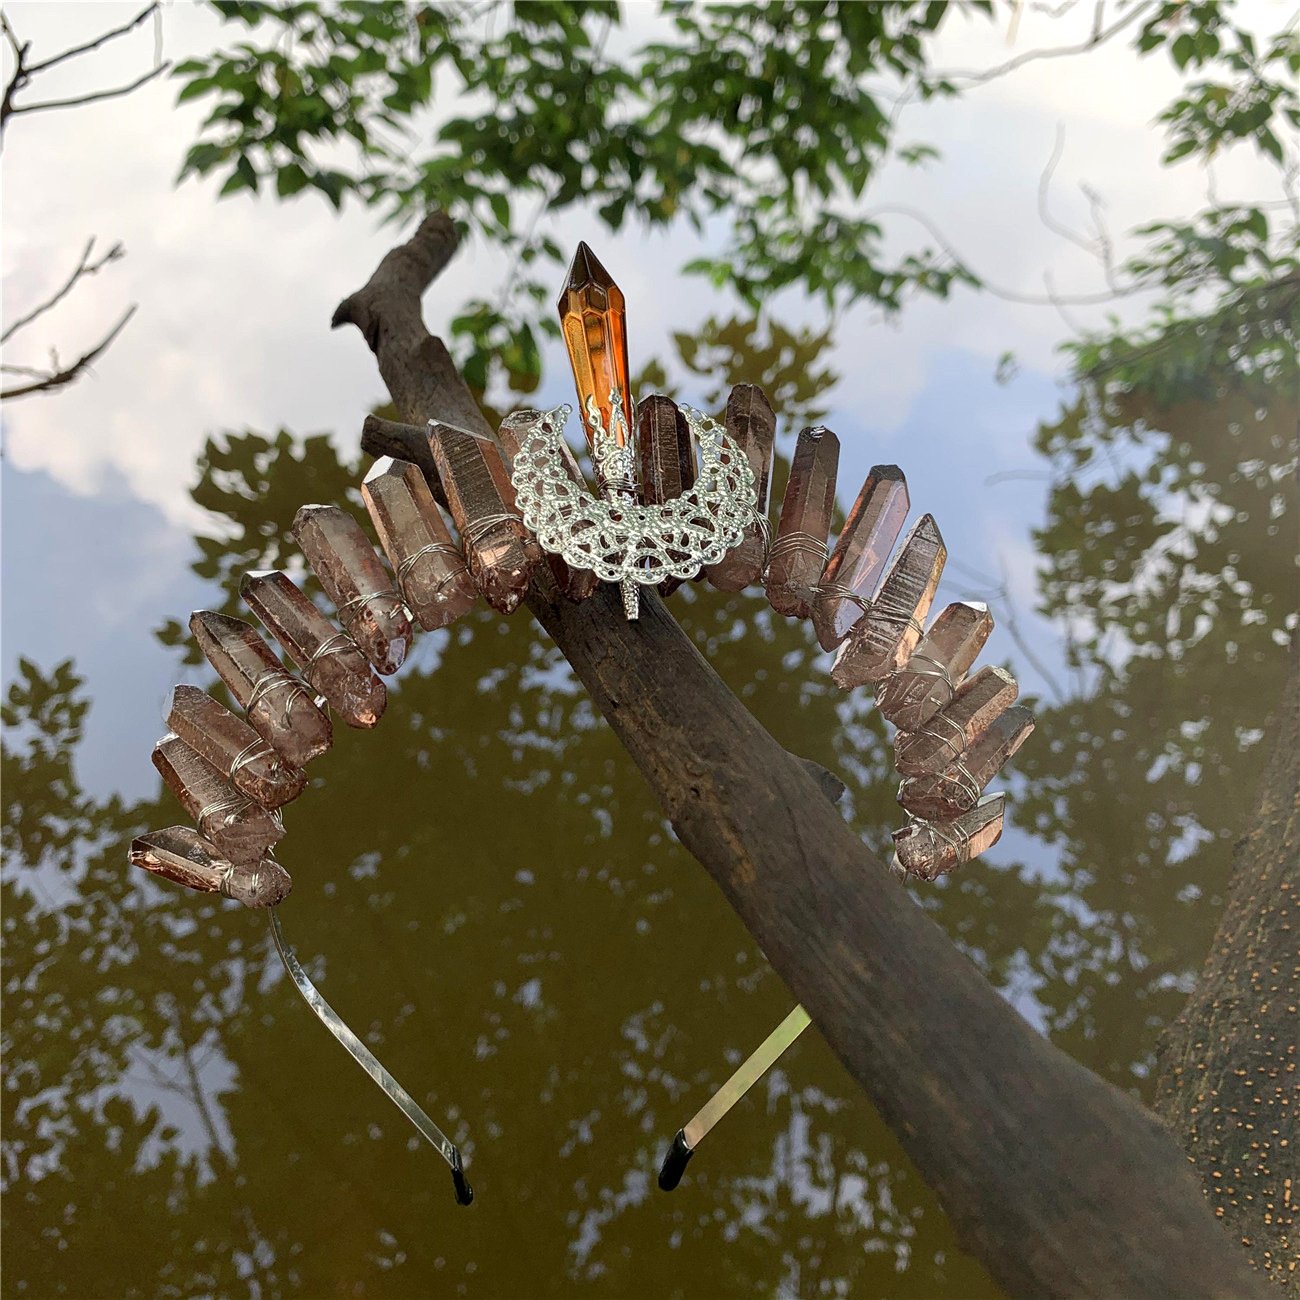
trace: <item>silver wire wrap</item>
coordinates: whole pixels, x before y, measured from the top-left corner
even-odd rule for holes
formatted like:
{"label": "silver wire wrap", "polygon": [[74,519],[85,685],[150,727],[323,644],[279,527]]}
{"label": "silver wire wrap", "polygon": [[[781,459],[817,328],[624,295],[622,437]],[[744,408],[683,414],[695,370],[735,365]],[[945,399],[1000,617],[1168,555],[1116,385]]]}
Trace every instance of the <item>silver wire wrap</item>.
{"label": "silver wire wrap", "polygon": [[853,604],[864,614],[868,613],[873,607],[872,602],[841,583],[824,579],[816,586],[815,591],[818,601],[829,599],[837,599]]}
{"label": "silver wire wrap", "polygon": [[404,607],[401,599],[396,592],[388,589],[357,595],[338,607],[338,614],[343,621],[349,624],[369,606],[381,602],[391,602],[394,611],[402,611]]}
{"label": "silver wire wrap", "polygon": [[[465,560],[459,549],[447,543],[435,542],[424,546],[404,558],[397,568],[396,575],[399,584],[404,588],[418,562],[429,555],[444,554],[454,557],[459,562],[462,569],[466,567]],[[454,576],[455,570],[447,576]]]}
{"label": "silver wire wrap", "polygon": [[915,607],[905,605],[892,601],[882,600],[879,595],[871,607],[872,613],[887,621],[898,625],[900,636],[909,628],[914,631],[918,639],[924,634],[924,629],[917,619]]}
{"label": "silver wire wrap", "polygon": [[[954,762],[962,756],[969,744],[965,729],[940,711],[934,715],[913,734],[933,739],[949,751]],[[937,722],[949,729],[949,735],[944,735],[934,727]]]}
{"label": "silver wire wrap", "polygon": [[592,420],[594,457],[603,488],[619,495],[613,500],[600,500],[571,479],[563,459],[563,426],[573,409],[565,406],[538,415],[520,434],[520,449],[514,461],[513,480],[522,517],[547,552],[560,555],[574,569],[594,571],[602,581],[656,585],[668,578],[690,579],[704,566],[718,563],[742,538],[755,517],[756,498],[753,472],[747,458],[714,420],[690,407],[681,408],[700,446],[700,471],[692,489],[662,504],[646,505],[624,495],[632,481],[635,468],[631,450],[605,431],[597,416]]}
{"label": "silver wire wrap", "polygon": [[[903,668],[886,680],[877,693],[877,699],[895,703],[890,697],[889,687],[893,684],[895,688],[903,693],[904,700],[897,701],[900,705],[910,693],[907,687],[897,687],[897,679],[906,674],[941,683],[946,691],[946,698],[941,701],[937,708],[945,708],[955,696],[956,686],[948,665],[920,651],[913,653]],[[927,687],[927,693],[934,687]]]}
{"label": "silver wire wrap", "polygon": [[228,779],[233,781],[237,773],[253,759],[275,754],[273,748],[260,738],[248,745],[236,755],[232,761],[227,774]]}
{"label": "silver wire wrap", "polygon": [[310,698],[300,684],[290,673],[283,669],[269,669],[258,677],[255,681],[246,706],[246,713],[250,713],[259,701],[270,696],[275,690],[288,687],[290,692],[283,707],[283,721],[286,726],[291,724],[293,705],[298,701],[300,691],[304,698]]}
{"label": "silver wire wrap", "polygon": [[336,1039],[423,1136],[447,1162],[455,1174],[463,1167],[459,1150],[433,1122],[426,1113],[369,1050],[322,996],[301,966],[286,940],[278,918],[278,908],[269,908],[270,925],[276,949],[291,980],[312,1011]]}
{"label": "silver wire wrap", "polygon": [[523,522],[518,515],[507,512],[494,512],[474,520],[467,524],[462,533],[463,538],[470,543],[477,545],[485,538],[486,534],[500,525],[508,523],[522,526]]}
{"label": "silver wire wrap", "polygon": [[767,566],[769,573],[773,564],[779,560],[805,555],[814,560],[818,567],[818,574],[826,561],[828,550],[827,542],[800,529],[784,535],[779,535],[767,550]]}
{"label": "silver wire wrap", "polygon": [[233,825],[238,816],[254,802],[251,798],[231,788],[228,793],[208,804],[201,807],[195,816],[195,821],[202,826],[209,818],[220,816],[219,828],[225,828]]}
{"label": "silver wire wrap", "polygon": [[303,667],[304,678],[315,688],[315,684],[311,679],[311,674],[321,661],[329,656],[345,653],[350,650],[357,649],[349,636],[342,632],[336,632],[324,640],[311,655]]}
{"label": "silver wire wrap", "polygon": [[962,812],[968,811],[978,803],[982,788],[974,776],[958,758],[937,774],[925,774],[904,778],[900,783],[897,796],[898,802],[906,808],[906,796],[918,781],[933,780],[940,789],[935,793],[940,797],[954,797],[939,794],[945,786],[951,787],[955,794],[954,802],[959,804]]}

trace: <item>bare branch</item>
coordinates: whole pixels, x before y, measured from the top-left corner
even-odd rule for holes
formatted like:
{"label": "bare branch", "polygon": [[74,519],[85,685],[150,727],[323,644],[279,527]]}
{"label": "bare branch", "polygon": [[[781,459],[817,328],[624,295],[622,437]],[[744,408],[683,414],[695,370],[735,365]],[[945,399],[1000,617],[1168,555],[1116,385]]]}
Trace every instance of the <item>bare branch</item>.
{"label": "bare branch", "polygon": [[1154,0],[1143,0],[1108,27],[1099,29],[1095,24],[1093,31],[1087,40],[1076,45],[1026,51],[999,65],[983,70],[956,70],[932,74],[939,80],[954,81],[961,80],[973,85],[986,83],[1003,76],[1031,62],[1043,59],[1072,56],[1089,52],[1109,40],[1155,7]]}
{"label": "bare branch", "polygon": [[10,108],[10,116],[53,109],[75,107],[124,96],[131,93],[166,72],[170,67],[169,61],[164,63],[126,85],[81,96],[64,99],[44,101],[33,104],[15,105]]}
{"label": "bare branch", "polygon": [[102,257],[92,262],[91,257],[96,239],[91,236],[77,265],[68,279],[50,298],[9,325],[0,336],[0,344],[7,342],[15,333],[52,308],[67,295],[80,279],[95,274],[106,264],[119,260],[126,253],[121,242],[115,242]]}
{"label": "bare branch", "polygon": [[[113,328],[101,342],[70,365],[45,374],[34,382],[0,391],[0,401],[9,400],[39,392],[54,391],[71,383],[109,348],[137,310],[137,304],[132,304]],[[4,367],[11,372],[18,368]]]}
{"label": "bare branch", "polygon": [[90,41],[35,64],[31,65],[26,69],[28,76],[44,71],[70,59],[94,50],[114,39],[131,31],[160,9],[159,4],[154,0],[126,24],[111,30]]}

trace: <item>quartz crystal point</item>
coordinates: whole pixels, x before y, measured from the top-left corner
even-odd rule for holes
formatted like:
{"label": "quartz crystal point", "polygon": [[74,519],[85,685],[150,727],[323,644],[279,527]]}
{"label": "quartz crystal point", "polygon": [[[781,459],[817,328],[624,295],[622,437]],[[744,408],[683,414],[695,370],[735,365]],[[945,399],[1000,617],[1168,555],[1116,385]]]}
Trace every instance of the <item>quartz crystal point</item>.
{"label": "quartz crystal point", "polygon": [[[592,570],[571,568],[560,555],[545,551],[545,559],[562,593],[571,600],[579,602],[591,597],[598,588],[600,580]],[[541,415],[535,410],[521,410],[506,417],[499,428],[499,440],[511,465],[517,457],[528,429]],[[589,490],[586,481],[576,458],[568,446],[562,443],[560,453],[563,465],[570,479],[585,491]]]}
{"label": "quartz crystal point", "polygon": [[997,717],[985,731],[975,738],[963,756],[939,772],[904,778],[899,787],[898,802],[909,812],[916,816],[940,822],[952,820],[974,807],[982,790],[1018,749],[1035,727],[1033,716],[1024,706],[1014,705]]}
{"label": "quartz crystal point", "polygon": [[189,827],[173,826],[134,838],[129,851],[129,863],[162,878],[196,891],[210,893],[221,892],[250,908],[265,908],[277,905],[289,895],[292,885],[289,875],[281,865],[267,855],[257,862],[235,864],[223,858],[215,846]]}
{"label": "quartz crystal point", "polygon": [[258,862],[269,847],[283,836],[284,830],[279,815],[268,811],[229,784],[221,772],[171,732],[157,741],[152,754],[153,762],[166,784],[196,823],[201,834],[212,842],[222,856],[235,863]]}
{"label": "quartz crystal point", "polygon": [[628,422],[632,419],[624,296],[587,244],[580,241],[569,271],[568,281],[557,302],[561,328],[574,375],[579,402],[579,410],[589,443],[594,450],[597,424],[622,447],[628,440]]}
{"label": "quartz crystal point", "polygon": [[974,739],[988,728],[995,719],[1016,701],[1019,686],[1007,672],[994,666],[986,666],[963,683],[957,690],[951,702],[911,733],[900,731],[895,738],[896,767],[903,776],[914,776],[941,771],[965,753]]}
{"label": "quartz crystal point", "polygon": [[391,675],[402,665],[412,634],[411,621],[382,563],[354,516],[333,505],[304,505],[295,516],[293,532],[328,598],[335,604],[343,626],[379,674]]}
{"label": "quartz crystal point", "polygon": [[933,602],[947,554],[939,529],[932,516],[926,513],[913,526],[889,570],[870,609],[853,626],[838,651],[832,667],[832,679],[844,689],[884,679],[904,665],[920,641],[922,625]]}
{"label": "quartz crystal point", "polygon": [[514,491],[500,447],[490,438],[453,426],[430,421],[429,432],[431,446],[470,570],[478,589],[495,609],[504,614],[512,613],[525,596],[534,570],[543,552],[527,530],[516,508]]}
{"label": "quartz crystal point", "polygon": [[403,598],[422,628],[428,632],[445,626],[472,610],[478,591],[421,468],[410,462],[384,457],[376,460],[363,482],[360,490],[382,545],[396,573]]}
{"label": "quartz crystal point", "polygon": [[812,426],[799,433],[783,500],[777,532],[770,554],[766,590],[771,607],[784,616],[811,619],[826,559],[827,541],[834,504],[840,441],[833,432],[822,426]]}
{"label": "quartz crystal point", "polygon": [[291,766],[299,768],[328,750],[332,741],[332,728],[328,715],[316,706],[311,693],[287,671],[253,626],[241,620],[210,611],[197,611],[191,615],[189,627],[200,649],[245,712],[251,725]]}
{"label": "quartz crystal point", "polygon": [[740,384],[733,388],[728,399],[724,421],[726,434],[746,456],[753,472],[756,495],[755,520],[746,529],[740,542],[719,561],[705,570],[709,580],[716,589],[732,592],[739,591],[760,580],[767,557],[767,526],[772,458],[775,438],[775,415],[762,389],[753,384]]}
{"label": "quartz crystal point", "polygon": [[902,668],[883,683],[877,692],[877,703],[883,716],[903,732],[916,731],[949,702],[990,635],[994,625],[993,618],[985,605],[973,602],[954,602],[941,612]]}
{"label": "quartz crystal point", "polygon": [[[695,439],[685,416],[674,401],[662,395],[653,395],[640,402],[638,410],[638,448],[640,463],[640,482],[642,498],[646,505],[659,505],[679,497],[694,486],[697,474],[697,457]],[[666,596],[682,584],[682,579],[669,577],[659,584],[660,593]],[[671,555],[675,562],[687,558],[683,553]]]}
{"label": "quartz crystal point", "polygon": [[879,583],[886,564],[902,530],[910,506],[909,493],[903,473],[897,465],[874,465],[847,517],[821,579],[824,590],[819,594],[812,614],[820,645],[827,651],[835,648],[863,613],[861,606],[844,594],[837,594],[836,587],[864,601],[869,600]]}
{"label": "quartz crystal point", "polygon": [[364,655],[347,635],[339,631],[281,571],[264,571],[245,574],[241,583],[241,596],[303,672],[303,677],[351,727],[368,728],[375,726],[386,708],[386,689],[374,674]]}
{"label": "quartz crystal point", "polygon": [[947,822],[912,821],[892,834],[899,864],[907,874],[930,882],[980,855],[998,841],[1004,828],[1005,795],[998,793],[983,796],[970,810]]}
{"label": "quartz crystal point", "polygon": [[305,787],[306,777],[302,771],[289,765],[247,722],[229,711],[204,691],[190,685],[178,685],[173,689],[166,718],[167,725],[191,748],[220,771],[240,791],[267,809],[278,808],[299,796]]}

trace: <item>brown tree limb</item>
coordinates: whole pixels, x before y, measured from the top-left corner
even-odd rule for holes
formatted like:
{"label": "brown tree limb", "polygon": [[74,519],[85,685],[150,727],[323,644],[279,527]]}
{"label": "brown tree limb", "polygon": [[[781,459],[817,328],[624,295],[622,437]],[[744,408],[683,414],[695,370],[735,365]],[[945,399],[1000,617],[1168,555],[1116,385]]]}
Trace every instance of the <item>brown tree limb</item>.
{"label": "brown tree limb", "polygon": [[10,366],[3,368],[10,373],[18,372],[35,375],[31,382],[0,391],[0,400],[8,400],[41,392],[54,391],[72,382],[108,349],[136,312],[138,305],[132,304],[111,330],[99,343],[68,366],[57,366],[53,371],[41,372]]}
{"label": "brown tree limb", "polygon": [[1292,1294],[1300,1294],[1300,1093],[1296,1050],[1300,1037],[1300,799],[1300,637],[1293,636],[1288,684],[1273,723],[1273,747],[1250,828],[1235,847],[1233,881],[1220,927],[1196,987],[1176,1022],[1167,1030],[1159,1055],[1155,1108],[1181,1140],[1218,1215],[1233,1236],[1241,1240],[1253,1265]]}
{"label": "brown tree limb", "polygon": [[[1173,1140],[1149,1113],[1036,1034],[1006,1003],[847,827],[802,764],[790,757],[725,686],[653,594],[644,594],[640,621],[625,622],[613,589],[575,606],[540,582],[529,596],[529,607],[560,648],[656,794],[684,845],[705,867],[851,1074],[867,1092],[943,1204],[964,1244],[1013,1293],[1032,1296],[1243,1297],[1261,1295],[1261,1284],[1214,1220]],[[437,213],[383,260],[366,286],[343,302],[333,321],[361,327],[399,411],[416,425],[433,416],[491,433],[442,346],[425,331],[418,303],[431,278],[455,250],[454,231]]]}

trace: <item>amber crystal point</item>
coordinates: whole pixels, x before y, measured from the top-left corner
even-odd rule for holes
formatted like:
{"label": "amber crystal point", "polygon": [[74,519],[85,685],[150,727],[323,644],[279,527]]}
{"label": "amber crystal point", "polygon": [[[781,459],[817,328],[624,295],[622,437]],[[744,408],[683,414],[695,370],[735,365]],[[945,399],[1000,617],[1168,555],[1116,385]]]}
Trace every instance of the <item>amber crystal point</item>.
{"label": "amber crystal point", "polygon": [[910,505],[908,489],[902,470],[896,465],[874,465],[848,515],[822,576],[823,591],[819,594],[814,610],[814,622],[822,649],[834,649],[864,612],[858,601],[868,602],[880,581],[884,568],[903,528]]}
{"label": "amber crystal point", "polygon": [[985,730],[972,741],[963,755],[938,772],[905,777],[899,786],[898,801],[909,813],[929,820],[948,821],[975,807],[981,792],[1024,742],[1035,727],[1033,716],[1024,706],[1014,705],[1000,714]]}
{"label": "amber crystal point", "polygon": [[746,456],[753,472],[756,491],[755,521],[746,529],[741,541],[717,563],[708,567],[706,571],[710,583],[717,589],[731,592],[740,591],[760,580],[767,557],[767,520],[776,424],[775,414],[762,389],[752,384],[738,384],[729,394],[723,425],[728,436]]}
{"label": "amber crystal point", "polygon": [[213,842],[221,854],[233,862],[253,862],[259,860],[270,846],[283,836],[284,830],[278,815],[268,811],[232,786],[220,771],[187,745],[175,733],[168,733],[156,743],[151,758],[167,786],[194,820],[203,836]]}
{"label": "amber crystal point", "polygon": [[410,618],[388,574],[357,520],[345,510],[333,505],[303,505],[296,514],[293,526],[294,534],[328,598],[336,605],[341,623],[379,674],[394,674],[404,660],[412,634]]}
{"label": "amber crystal point", "polygon": [[953,602],[939,614],[904,666],[880,685],[876,700],[883,716],[904,732],[915,731],[950,702],[993,630],[994,621],[986,606],[977,602]]}
{"label": "amber crystal point", "polygon": [[211,611],[195,611],[188,624],[198,646],[240,706],[244,708],[250,725],[292,766],[300,768],[329,749],[333,730],[328,715],[316,706],[312,693],[287,671],[256,630],[246,622]]}
{"label": "amber crystal point", "polygon": [[470,611],[478,595],[464,558],[452,535],[421,468],[410,462],[384,457],[376,460],[361,485],[362,495],[384,550],[394,568],[404,600],[421,627],[427,631],[444,627]]}
{"label": "amber crystal point", "polygon": [[526,527],[516,507],[514,490],[500,446],[491,438],[453,426],[430,421],[430,443],[474,582],[489,603],[501,613],[511,614],[525,596],[534,570],[541,560],[541,549]]}
{"label": "amber crystal point", "polygon": [[945,564],[947,551],[934,518],[926,513],[913,526],[893,562],[870,609],[854,624],[838,651],[832,667],[832,679],[845,690],[867,682],[881,681],[904,665],[917,646]]}
{"label": "amber crystal point", "polygon": [[[621,446],[626,445],[633,412],[630,391],[624,296],[587,244],[579,243],[557,304],[562,333],[574,375],[579,410],[590,446],[594,446],[596,421]],[[621,418],[616,418],[615,407],[619,407]]]}
{"label": "amber crystal point", "polygon": [[899,864],[907,874],[923,880],[932,881],[977,857],[997,842],[1003,830],[1005,810],[1005,795],[998,793],[983,796],[970,810],[949,821],[936,823],[915,819],[892,834]]}
{"label": "amber crystal point", "polygon": [[174,826],[135,837],[129,850],[129,863],[159,877],[199,892],[223,893],[248,907],[263,908],[277,905],[289,895],[292,885],[289,875],[279,863],[267,855],[254,863],[232,863],[222,857],[216,846],[189,827]]}
{"label": "amber crystal point", "polygon": [[783,500],[778,527],[771,549],[766,589],[769,601],[777,612],[788,617],[812,618],[826,557],[828,535],[834,507],[840,442],[834,433],[822,425],[803,429],[798,436]]}
{"label": "amber crystal point", "polygon": [[373,728],[386,708],[386,689],[356,644],[342,632],[280,571],[246,572],[240,584],[243,599],[302,671],[304,679],[351,727]]}
{"label": "amber crystal point", "polygon": [[191,685],[177,685],[171,693],[166,723],[182,740],[221,772],[239,790],[265,808],[278,808],[296,798],[305,789],[306,777],[302,771],[287,764],[279,753],[244,720],[227,710],[207,693]]}

